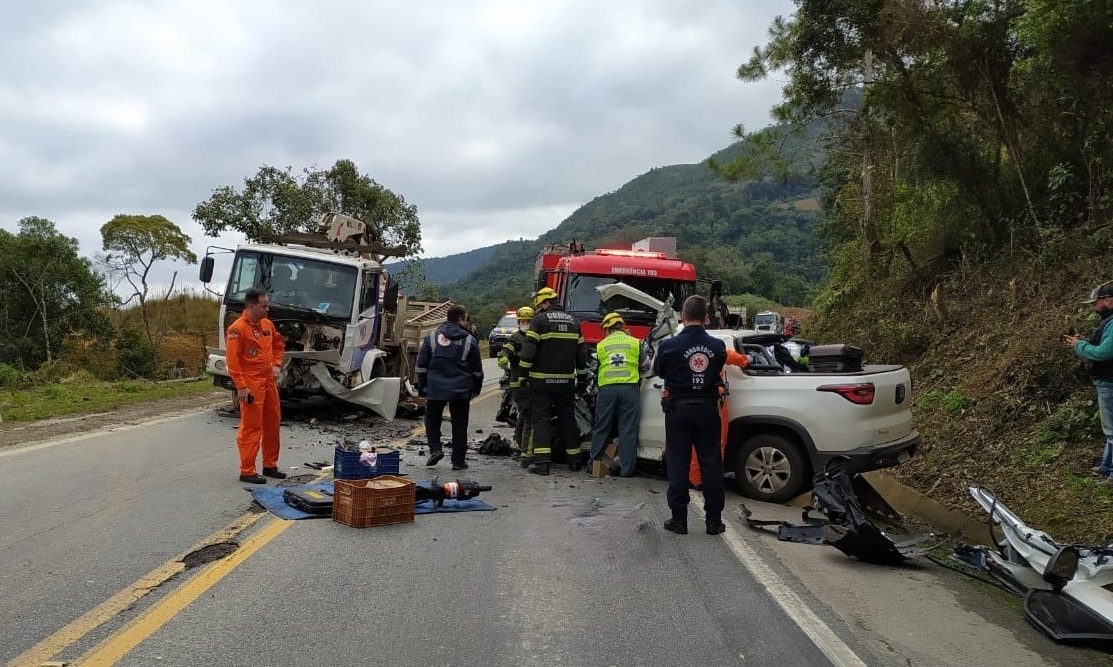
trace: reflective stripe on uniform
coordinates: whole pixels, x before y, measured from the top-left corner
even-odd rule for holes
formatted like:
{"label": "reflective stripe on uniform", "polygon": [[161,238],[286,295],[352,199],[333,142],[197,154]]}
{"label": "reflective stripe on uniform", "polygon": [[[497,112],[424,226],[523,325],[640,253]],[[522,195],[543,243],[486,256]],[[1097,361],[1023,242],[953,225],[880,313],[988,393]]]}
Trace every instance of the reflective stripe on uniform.
{"label": "reflective stripe on uniform", "polygon": [[540,379],[574,379],[575,375],[571,373],[563,374],[545,373],[533,371],[529,371],[529,377]]}
{"label": "reflective stripe on uniform", "polygon": [[551,340],[555,339],[570,340],[582,341],[582,338],[579,333],[567,332],[548,332],[539,335],[539,340]]}
{"label": "reflective stripe on uniform", "polygon": [[533,339],[537,341],[541,341],[541,335],[531,329],[526,332],[526,336]]}

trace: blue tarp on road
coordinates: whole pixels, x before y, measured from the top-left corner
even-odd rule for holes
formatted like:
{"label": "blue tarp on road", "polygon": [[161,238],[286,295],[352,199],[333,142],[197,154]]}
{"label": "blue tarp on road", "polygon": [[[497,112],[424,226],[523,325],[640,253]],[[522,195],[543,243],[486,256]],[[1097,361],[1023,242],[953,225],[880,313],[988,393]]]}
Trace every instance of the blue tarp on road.
{"label": "blue tarp on road", "polygon": [[[264,486],[247,488],[256,502],[280,518],[291,520],[318,518],[331,518],[329,514],[317,515],[307,513],[290,506],[285,501],[283,495],[287,489],[316,490],[332,495],[334,484],[330,481],[314,484],[284,487],[276,486]],[[497,509],[480,499],[471,499],[462,501],[446,500],[443,506],[437,508],[431,500],[419,502],[415,505],[415,514],[450,513],[477,511],[493,511]],[[419,486],[430,487],[433,483],[429,480],[420,480],[415,482]]]}

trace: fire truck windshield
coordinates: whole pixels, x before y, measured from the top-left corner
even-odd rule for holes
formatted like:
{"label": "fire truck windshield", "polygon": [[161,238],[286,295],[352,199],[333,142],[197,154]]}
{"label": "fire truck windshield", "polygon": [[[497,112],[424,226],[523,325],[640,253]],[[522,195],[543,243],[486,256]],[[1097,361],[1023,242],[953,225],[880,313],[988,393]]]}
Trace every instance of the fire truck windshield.
{"label": "fire truck windshield", "polygon": [[247,289],[253,287],[262,289],[269,294],[272,309],[279,309],[285,306],[295,310],[312,311],[328,317],[350,318],[357,272],[355,267],[301,258],[252,252],[238,252],[235,259],[225,299],[225,304],[242,304]]}
{"label": "fire truck windshield", "polygon": [[[575,275],[569,280],[565,302],[565,309],[580,318],[589,321],[598,321],[609,311],[619,312],[628,323],[648,325],[655,323],[657,314],[647,306],[620,296],[613,298],[604,304],[600,302],[600,297],[594,288],[620,281],[618,279],[607,276]],[[686,298],[696,292],[694,283],[676,280],[623,276],[621,281],[663,302],[673,295],[674,308],[678,309]]]}

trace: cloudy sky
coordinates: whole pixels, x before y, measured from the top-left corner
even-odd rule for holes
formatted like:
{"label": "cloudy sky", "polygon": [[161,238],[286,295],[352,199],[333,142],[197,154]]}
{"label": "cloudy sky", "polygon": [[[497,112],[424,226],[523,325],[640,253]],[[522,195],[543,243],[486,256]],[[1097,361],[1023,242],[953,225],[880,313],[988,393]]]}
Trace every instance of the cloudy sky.
{"label": "cloudy sky", "polygon": [[549,230],[580,205],[657,165],[696,162],[729,143],[731,126],[762,127],[779,95],[778,81],[744,84],[733,78],[735,69],[764,38],[773,16],[791,13],[789,0],[428,1],[387,2],[145,1],[43,1],[6,3],[0,31],[0,227],[13,230],[18,219],[32,214],[52,219],[90,255],[99,250],[99,227],[116,213],[164,214],[192,235],[197,252],[212,242],[189,217],[194,206],[221,185],[239,185],[261,165],[323,167],[349,157],[366,173],[418,206],[427,256],[438,256]]}

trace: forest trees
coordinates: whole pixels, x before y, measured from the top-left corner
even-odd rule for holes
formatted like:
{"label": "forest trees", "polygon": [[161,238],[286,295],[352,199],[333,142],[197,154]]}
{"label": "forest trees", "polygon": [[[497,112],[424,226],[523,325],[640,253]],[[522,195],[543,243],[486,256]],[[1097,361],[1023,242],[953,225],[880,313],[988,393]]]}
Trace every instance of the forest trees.
{"label": "forest trees", "polygon": [[[769,39],[737,73],[742,80],[754,80],[780,70],[787,76],[784,101],[773,110],[778,120],[800,129],[822,122],[827,124],[828,161],[821,178],[828,191],[826,229],[834,246],[833,285],[884,273],[894,263],[921,274],[942,271],[961,254],[981,260],[1000,252],[1038,252],[1043,242],[1065,230],[1101,228],[1113,212],[1113,99],[1113,12],[1108,3],[1079,0],[944,0],[929,3],[912,0],[850,0],[838,3],[797,0],[797,14],[774,22]],[[768,144],[768,137],[754,137],[753,142]]]}
{"label": "forest trees", "polygon": [[60,234],[49,219],[30,217],[18,221],[19,232],[14,234],[0,228],[0,291],[4,296],[0,301],[0,331],[6,332],[0,339],[0,362],[32,369],[55,358],[65,334],[82,330],[92,336],[110,334],[113,328],[101,309],[109,300],[103,281],[93,270],[88,260],[79,256],[77,240]]}

